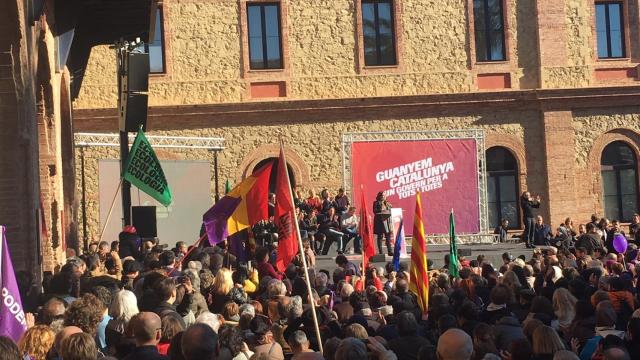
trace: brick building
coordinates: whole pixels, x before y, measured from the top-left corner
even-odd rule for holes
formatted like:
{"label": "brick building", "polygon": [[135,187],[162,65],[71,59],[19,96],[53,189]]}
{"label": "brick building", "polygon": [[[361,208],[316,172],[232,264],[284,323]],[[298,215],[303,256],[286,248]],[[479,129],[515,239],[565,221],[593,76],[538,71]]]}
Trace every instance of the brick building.
{"label": "brick building", "polygon": [[[154,74],[150,76],[148,129],[155,135],[224,136],[227,148],[220,154],[220,176],[236,182],[250,173],[261,161],[278,156],[277,137],[284,137],[295,183],[302,188],[339,187],[342,183],[341,134],[355,132],[480,128],[485,129],[491,222],[506,216],[518,228],[517,195],[526,189],[544,198],[541,213],[555,226],[570,215],[578,222],[585,222],[592,213],[628,220],[638,207],[638,157],[640,153],[640,89],[638,67],[640,60],[640,8],[637,0],[598,1],[572,0],[467,0],[445,1],[407,0],[219,0],[163,0],[158,8],[155,39],[149,46]],[[74,104],[74,132],[117,132],[115,65],[111,51],[104,45],[91,52],[82,88]],[[98,161],[117,158],[116,149],[87,149],[88,219],[92,236],[99,230]],[[159,150],[160,158],[182,161],[211,159],[206,151]]]}
{"label": "brick building", "polygon": [[[63,1],[3,0],[0,4],[0,153],[0,224],[7,227],[6,235],[16,270],[25,270],[38,277],[42,271],[52,271],[65,260],[65,247],[77,245],[77,200],[75,196],[75,172],[73,140],[72,101],[80,87],[83,69],[92,47],[98,44],[108,44],[125,35],[148,37],[152,0],[100,0],[89,2],[74,0]],[[118,14],[125,9],[126,15]],[[89,23],[81,19],[92,19]]]}

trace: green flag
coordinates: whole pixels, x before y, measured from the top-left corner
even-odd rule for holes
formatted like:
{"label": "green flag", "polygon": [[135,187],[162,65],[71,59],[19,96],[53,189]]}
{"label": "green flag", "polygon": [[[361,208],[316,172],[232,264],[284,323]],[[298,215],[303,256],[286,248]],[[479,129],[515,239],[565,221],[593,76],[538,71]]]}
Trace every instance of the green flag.
{"label": "green flag", "polygon": [[229,179],[226,179],[225,186],[225,195],[229,193],[232,189]]}
{"label": "green flag", "polygon": [[125,169],[122,177],[165,206],[171,205],[172,199],[172,195],[165,176],[160,164],[142,129],[140,129],[136,137],[130,152]]}
{"label": "green flag", "polygon": [[455,224],[454,218],[453,209],[452,209],[450,214],[449,225],[450,250],[448,271],[450,276],[457,278],[459,277],[458,256],[456,241]]}

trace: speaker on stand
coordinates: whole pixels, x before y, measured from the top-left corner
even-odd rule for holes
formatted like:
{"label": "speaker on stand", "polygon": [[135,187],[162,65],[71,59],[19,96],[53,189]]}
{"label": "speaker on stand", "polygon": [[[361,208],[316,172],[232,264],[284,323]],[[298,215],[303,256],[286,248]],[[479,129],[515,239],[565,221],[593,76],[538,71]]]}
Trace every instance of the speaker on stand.
{"label": "speaker on stand", "polygon": [[157,229],[156,206],[132,206],[132,218],[133,225],[136,229],[139,236],[144,239],[147,238],[153,238],[157,237]]}

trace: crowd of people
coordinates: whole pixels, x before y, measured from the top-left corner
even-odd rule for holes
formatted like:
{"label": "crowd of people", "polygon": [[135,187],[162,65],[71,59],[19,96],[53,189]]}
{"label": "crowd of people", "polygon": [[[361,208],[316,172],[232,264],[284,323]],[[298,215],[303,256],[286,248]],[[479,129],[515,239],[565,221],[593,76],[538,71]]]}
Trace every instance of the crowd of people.
{"label": "crowd of people", "polygon": [[[312,286],[310,293],[299,256],[281,273],[274,268],[277,246],[270,244],[252,249],[245,263],[230,255],[224,243],[219,246],[190,247],[181,241],[171,250],[156,241],[141,241],[133,227],[125,227],[117,241],[93,243],[83,255],[70,257],[58,273],[45,277],[42,284],[34,284],[29,273],[19,272],[17,278],[29,328],[17,343],[0,336],[0,359],[67,360],[123,359],[158,360],[268,359],[385,360],[495,360],[621,360],[640,359],[640,314],[639,305],[640,271],[637,246],[632,243],[624,254],[609,248],[603,234],[550,247],[535,248],[530,258],[504,253],[502,263],[493,264],[481,254],[473,259],[458,255],[459,277],[449,276],[449,255],[443,268],[435,268],[429,260],[428,279],[410,279],[408,263],[401,263],[397,272],[391,263],[379,268],[370,263],[365,269],[347,258],[343,240],[358,238],[353,208],[343,192],[334,198],[325,193],[322,200],[312,196],[296,203],[303,223],[312,213],[340,216],[340,236],[322,232],[322,226],[305,228],[303,255],[310,259],[309,280]],[[409,286],[414,281],[429,281],[429,308],[425,314]],[[318,268],[314,255],[326,253],[329,244],[339,244],[334,268]],[[318,249],[317,232],[326,234]],[[362,250],[354,240],[355,252]]]}

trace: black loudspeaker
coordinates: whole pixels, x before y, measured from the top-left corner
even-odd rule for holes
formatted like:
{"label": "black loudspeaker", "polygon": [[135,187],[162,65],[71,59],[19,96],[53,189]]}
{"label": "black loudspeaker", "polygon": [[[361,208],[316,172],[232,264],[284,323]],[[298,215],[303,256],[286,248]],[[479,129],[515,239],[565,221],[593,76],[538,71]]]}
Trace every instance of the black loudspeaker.
{"label": "black loudspeaker", "polygon": [[132,53],[134,52],[128,54],[127,62],[127,89],[131,92],[147,92],[149,80],[148,80],[150,69],[149,55],[145,53]]}
{"label": "black loudspeaker", "polygon": [[133,225],[136,229],[138,234],[141,238],[152,238],[157,237],[157,231],[156,206],[132,206],[132,219]]}
{"label": "black loudspeaker", "polygon": [[458,249],[458,254],[461,256],[470,257],[472,252],[471,253],[471,249]]}
{"label": "black loudspeaker", "polygon": [[150,70],[149,59],[149,55],[145,53],[129,53],[127,59],[127,75],[125,79],[127,92],[125,100],[124,117],[125,122],[124,126],[124,130],[130,132],[137,132],[141,125],[146,131],[147,112],[148,104],[148,78]]}
{"label": "black loudspeaker", "polygon": [[370,258],[370,262],[377,263],[386,262],[386,256],[383,254],[376,254]]}
{"label": "black loudspeaker", "polygon": [[146,131],[148,99],[147,94],[137,93],[130,93],[126,96],[125,116],[124,114],[125,125],[124,130],[130,132],[137,132],[141,126]]}

